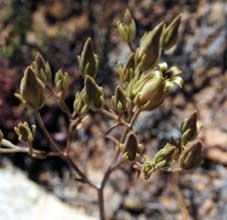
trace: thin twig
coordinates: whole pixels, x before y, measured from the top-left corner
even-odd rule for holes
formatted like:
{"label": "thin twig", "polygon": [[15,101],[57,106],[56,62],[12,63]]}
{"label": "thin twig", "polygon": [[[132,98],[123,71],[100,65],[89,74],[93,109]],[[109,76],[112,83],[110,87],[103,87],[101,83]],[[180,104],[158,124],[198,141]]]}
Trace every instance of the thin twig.
{"label": "thin twig", "polygon": [[179,188],[178,182],[179,180],[179,172],[178,174],[177,172],[172,174],[172,180],[173,188],[177,198],[179,206],[181,210],[182,215],[182,219],[186,220],[190,220],[191,219],[189,211],[185,203],[185,199],[184,196]]}
{"label": "thin twig", "polygon": [[113,119],[118,122],[119,122],[127,127],[131,126],[123,119],[114,113],[107,110],[103,108],[102,108],[98,111],[101,113]]}
{"label": "thin twig", "polygon": [[91,186],[93,188],[97,189],[97,186],[90,180],[88,178],[84,173],[77,165],[72,158],[68,155],[67,155],[61,151],[59,146],[57,144],[53,139],[46,128],[41,116],[39,112],[37,111],[36,110],[35,115],[36,117],[38,122],[46,137],[50,143],[52,147],[53,151],[54,151],[58,152],[60,157],[67,162],[70,167],[72,167],[81,178],[84,179],[84,182]]}
{"label": "thin twig", "polygon": [[57,152],[62,156],[64,157],[64,155],[60,149],[60,148],[57,144],[53,139],[46,128],[42,118],[39,112],[40,111],[35,111],[34,113],[38,123],[45,135],[50,144],[51,147],[53,151]]}
{"label": "thin twig", "polygon": [[116,128],[123,125],[121,122],[118,122],[114,124],[106,133],[107,136],[109,133],[110,133]]}
{"label": "thin twig", "polygon": [[114,137],[110,135],[106,135],[106,139],[107,138],[111,140],[117,145],[120,143],[119,140],[118,140]]}
{"label": "thin twig", "polygon": [[28,148],[24,148],[18,149],[17,148],[15,149],[1,148],[0,149],[0,153],[29,153],[29,149]]}
{"label": "thin twig", "polygon": [[0,153],[24,153],[28,154],[33,157],[41,159],[44,159],[48,157],[57,156],[59,157],[59,154],[54,152],[48,152],[37,150],[32,147],[32,145],[29,145],[29,147],[21,147],[14,144],[8,140],[7,139],[3,139],[0,145],[8,148],[0,148]]}
{"label": "thin twig", "polygon": [[[118,162],[117,163],[120,153],[120,148],[118,148],[114,157],[112,161],[105,172],[105,173],[100,186],[98,189],[99,210],[100,214],[100,219],[102,220],[106,220],[105,208],[104,203],[104,190],[105,186],[109,179],[112,173],[118,168],[125,162],[125,160],[121,160]],[[124,132],[120,143],[124,143],[126,137],[128,133],[132,128],[136,120],[140,113],[140,110],[136,110],[130,120],[130,121],[129,125],[128,122]],[[112,117],[112,114],[110,113],[103,109],[101,112]],[[120,142],[115,140],[110,136],[112,140],[116,142],[116,144]]]}

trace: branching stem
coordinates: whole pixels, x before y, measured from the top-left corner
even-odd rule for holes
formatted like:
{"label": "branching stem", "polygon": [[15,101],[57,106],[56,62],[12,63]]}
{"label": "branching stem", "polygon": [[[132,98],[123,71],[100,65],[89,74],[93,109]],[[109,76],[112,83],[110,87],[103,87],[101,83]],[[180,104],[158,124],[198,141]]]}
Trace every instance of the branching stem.
{"label": "branching stem", "polygon": [[[118,168],[125,162],[125,160],[121,160],[118,162],[117,163],[120,153],[120,149],[118,148],[114,157],[112,161],[105,172],[105,173],[100,186],[98,189],[99,210],[100,214],[100,220],[106,220],[105,206],[104,201],[104,189],[112,173]],[[130,120],[129,124],[127,123],[128,126],[126,126],[125,131],[123,134],[121,141],[121,143],[124,143],[126,137],[129,131],[130,132],[132,130],[133,126],[141,111],[140,110],[136,110]],[[102,111],[102,113],[106,114],[106,110]],[[108,114],[109,116],[109,111]],[[117,142],[116,143],[117,145]]]}
{"label": "branching stem", "polygon": [[89,180],[87,176],[78,166],[70,156],[63,153],[58,145],[53,139],[46,128],[41,116],[39,112],[37,111],[36,110],[35,115],[37,120],[39,124],[45,135],[52,147],[52,150],[59,153],[59,156],[68,163],[69,166],[72,167],[81,178],[82,180],[83,178],[84,182],[91,186],[92,188],[97,189],[97,186]]}

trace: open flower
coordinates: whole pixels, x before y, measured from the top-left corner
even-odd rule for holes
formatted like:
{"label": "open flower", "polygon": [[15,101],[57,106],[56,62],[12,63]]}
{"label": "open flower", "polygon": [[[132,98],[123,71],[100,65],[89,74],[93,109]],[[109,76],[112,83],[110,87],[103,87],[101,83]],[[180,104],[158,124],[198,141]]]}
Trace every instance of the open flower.
{"label": "open flower", "polygon": [[173,87],[176,84],[182,87],[183,83],[183,79],[178,75],[182,72],[178,68],[174,66],[169,69],[166,63],[164,63],[159,65],[159,70],[152,71],[146,75],[141,77],[138,81],[135,87],[135,89],[140,90],[136,93],[138,93],[135,98],[135,101],[138,107],[142,110],[151,110],[159,106],[164,100],[167,94]]}

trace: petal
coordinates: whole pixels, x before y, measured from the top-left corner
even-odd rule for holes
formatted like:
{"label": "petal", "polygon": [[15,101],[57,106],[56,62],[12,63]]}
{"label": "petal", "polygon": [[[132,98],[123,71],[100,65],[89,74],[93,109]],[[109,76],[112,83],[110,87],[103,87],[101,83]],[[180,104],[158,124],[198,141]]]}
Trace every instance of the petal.
{"label": "petal", "polygon": [[183,82],[184,84],[183,78],[179,76],[174,76],[176,77],[173,77],[169,80],[172,82],[176,84],[181,88],[183,87]]}
{"label": "petal", "polygon": [[174,66],[169,69],[167,69],[169,70],[165,73],[171,77],[179,75],[183,72],[182,71],[179,67],[175,66]]}

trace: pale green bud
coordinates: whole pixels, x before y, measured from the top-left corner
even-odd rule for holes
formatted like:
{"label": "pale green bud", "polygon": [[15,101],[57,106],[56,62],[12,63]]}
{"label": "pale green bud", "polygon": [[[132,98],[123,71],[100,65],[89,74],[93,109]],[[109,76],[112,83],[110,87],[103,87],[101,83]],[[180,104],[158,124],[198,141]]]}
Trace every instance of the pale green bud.
{"label": "pale green bud", "polygon": [[81,74],[85,77],[85,75],[88,75],[94,78],[95,78],[98,70],[99,64],[99,62],[98,57],[94,51],[92,42],[91,38],[88,38],[87,41],[86,41],[82,51],[81,56],[78,56],[79,68]]}
{"label": "pale green bud", "polygon": [[104,103],[104,99],[103,88],[98,86],[95,81],[94,79],[89,76],[87,76],[85,80],[85,92],[84,101],[89,108],[94,111],[96,111],[102,107]]}
{"label": "pale green bud", "polygon": [[153,67],[157,62],[159,58],[160,54],[160,40],[164,24],[162,23],[158,24],[153,30],[145,34],[142,38],[140,43],[140,47],[137,49],[136,54],[136,63],[141,65],[141,70],[144,71],[149,69]]}
{"label": "pale green bud", "polygon": [[160,71],[155,71],[154,74],[153,78],[152,78],[146,82],[143,86],[141,90],[135,98],[136,104],[141,110],[151,110],[155,108],[162,103],[165,97],[166,93],[164,90],[165,86],[165,81]]}
{"label": "pale green bud", "polygon": [[182,140],[183,144],[185,144],[189,142],[194,140],[197,136],[199,132],[199,130],[197,126],[197,114],[196,112],[192,112],[194,113],[189,117],[184,120],[181,124],[180,131],[181,129],[182,136]]}
{"label": "pale green bud", "polygon": [[73,106],[74,106],[74,111],[75,113],[80,115],[83,114],[87,113],[89,109],[88,108],[88,107],[84,101],[85,93],[85,92],[83,89],[81,92],[77,92],[75,95],[75,98]]}
{"label": "pale green bud", "polygon": [[25,123],[19,123],[17,127],[14,127],[14,129],[16,133],[18,136],[18,140],[21,141],[29,142],[31,143],[33,141],[35,133],[36,133],[36,126],[34,125],[32,125],[32,130],[29,126],[27,122],[23,122]]}
{"label": "pale green bud", "polygon": [[124,66],[118,65],[118,69],[121,81],[124,83],[129,83],[129,82],[134,76],[134,70],[135,66],[134,55],[132,52],[128,57],[128,58]]}
{"label": "pale green bud", "polygon": [[68,73],[64,73],[60,70],[56,73],[55,78],[55,84],[57,91],[62,98],[64,98],[66,95],[69,89],[69,77]]}
{"label": "pale green bud", "polygon": [[144,173],[145,180],[146,179],[150,178],[151,174],[155,171],[155,162],[153,161],[145,161],[142,168],[142,172]]}
{"label": "pale green bud", "polygon": [[26,104],[34,110],[38,110],[43,107],[43,106],[45,102],[45,98],[44,93],[45,87],[41,80],[38,78],[31,67],[28,67],[25,71],[25,72],[20,84],[20,94]]}
{"label": "pale green bud", "polygon": [[35,61],[32,66],[34,70],[34,71],[41,81],[45,84],[50,83],[51,81],[52,73],[48,62],[45,61],[42,55],[38,52],[37,53],[35,59]]}
{"label": "pale green bud", "polygon": [[120,112],[122,112],[130,109],[131,105],[131,101],[129,97],[128,98],[126,94],[120,86],[117,86],[115,91],[115,95],[112,97],[111,102],[113,107],[115,111]]}
{"label": "pale green bud", "polygon": [[124,18],[122,23],[121,21],[117,26],[119,32],[124,41],[127,41],[125,42],[130,43],[134,41],[136,34],[136,25],[134,19],[132,17],[131,12],[127,9],[124,14]]}
{"label": "pale green bud", "polygon": [[176,147],[173,145],[169,143],[167,143],[163,148],[156,153],[154,161],[155,161],[155,167],[158,169],[163,168],[169,165],[173,162],[174,156],[176,152]]}
{"label": "pale green bud", "polygon": [[180,24],[181,16],[179,15],[171,22],[167,28],[164,28],[164,29],[161,42],[162,46],[165,50],[167,50],[176,45],[178,37],[178,32]]}
{"label": "pale green bud", "polygon": [[181,153],[180,162],[180,167],[183,169],[190,169],[199,166],[201,162],[203,157],[202,154],[202,146],[201,142],[196,142],[198,143],[194,143],[190,146],[185,148],[183,152]]}

